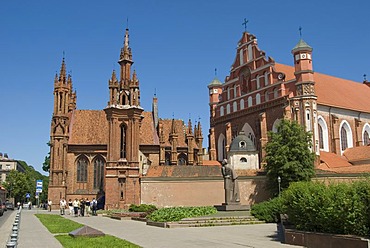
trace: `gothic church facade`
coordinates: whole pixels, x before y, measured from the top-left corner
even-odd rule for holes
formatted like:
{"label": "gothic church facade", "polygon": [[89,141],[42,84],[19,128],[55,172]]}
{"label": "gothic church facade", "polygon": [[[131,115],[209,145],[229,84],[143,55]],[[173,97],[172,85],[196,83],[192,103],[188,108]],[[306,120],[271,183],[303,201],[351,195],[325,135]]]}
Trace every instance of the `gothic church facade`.
{"label": "gothic church facade", "polygon": [[59,74],[54,77],[54,107],[51,124],[50,143],[50,180],[48,194],[54,204],[58,204],[61,198],[71,199],[80,198],[96,198],[105,199],[105,205],[106,209],[124,208],[131,204],[141,204],[141,179],[152,165],[202,165],[203,161],[202,146],[203,141],[202,130],[200,122],[193,126],[190,119],[186,126],[182,120],[160,119],[158,115],[158,99],[153,97],[153,111],[145,111],[140,105],[140,91],[139,82],[136,72],[131,70],[133,62],[132,53],[129,43],[129,33],[127,28],[119,58],[120,72],[118,78],[114,70],[108,83],[109,99],[107,107],[103,110],[78,110],[76,106],[77,98],[76,93],[73,89],[71,76],[66,74],[66,65],[64,57]]}

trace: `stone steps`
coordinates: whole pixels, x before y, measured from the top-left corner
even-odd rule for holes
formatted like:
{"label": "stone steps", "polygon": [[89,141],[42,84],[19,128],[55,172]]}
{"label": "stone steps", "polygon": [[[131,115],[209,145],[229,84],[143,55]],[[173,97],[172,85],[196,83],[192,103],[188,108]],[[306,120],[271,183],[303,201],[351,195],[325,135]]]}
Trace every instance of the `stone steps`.
{"label": "stone steps", "polygon": [[146,225],[151,225],[161,227],[169,228],[190,227],[200,227],[219,226],[240,225],[261,224],[266,222],[260,221],[252,216],[228,216],[226,217],[207,217],[189,218],[183,219],[179,221],[175,222],[157,223],[148,221]]}

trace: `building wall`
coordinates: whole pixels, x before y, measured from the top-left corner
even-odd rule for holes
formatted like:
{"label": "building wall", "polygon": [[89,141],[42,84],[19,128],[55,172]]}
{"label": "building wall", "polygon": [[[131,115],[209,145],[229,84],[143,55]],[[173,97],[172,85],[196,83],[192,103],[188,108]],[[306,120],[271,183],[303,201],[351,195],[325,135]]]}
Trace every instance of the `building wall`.
{"label": "building wall", "polygon": [[[154,179],[155,178],[149,179],[150,178],[141,180],[141,204],[152,204],[158,207],[185,206],[208,206],[219,205],[225,202],[223,183],[223,179],[181,179],[165,180],[160,178]],[[265,177],[240,177],[238,180],[241,199],[241,204],[245,204],[249,205],[269,199],[270,195],[264,190],[265,184]]]}

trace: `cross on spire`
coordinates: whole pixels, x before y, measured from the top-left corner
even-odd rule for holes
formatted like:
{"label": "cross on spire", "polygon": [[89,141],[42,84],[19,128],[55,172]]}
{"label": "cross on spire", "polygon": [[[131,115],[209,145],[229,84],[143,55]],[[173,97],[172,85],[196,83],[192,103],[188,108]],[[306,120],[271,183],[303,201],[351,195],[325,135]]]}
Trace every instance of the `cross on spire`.
{"label": "cross on spire", "polygon": [[248,21],[245,17],[244,19],[244,22],[241,24],[244,26],[245,30],[246,33],[246,31]]}
{"label": "cross on spire", "polygon": [[215,68],[215,76],[217,76],[217,68]]}
{"label": "cross on spire", "polygon": [[362,76],[364,77],[364,81],[367,81],[367,75],[365,74]]}
{"label": "cross on spire", "polygon": [[300,25],[299,28],[300,38],[302,38],[302,27]]}

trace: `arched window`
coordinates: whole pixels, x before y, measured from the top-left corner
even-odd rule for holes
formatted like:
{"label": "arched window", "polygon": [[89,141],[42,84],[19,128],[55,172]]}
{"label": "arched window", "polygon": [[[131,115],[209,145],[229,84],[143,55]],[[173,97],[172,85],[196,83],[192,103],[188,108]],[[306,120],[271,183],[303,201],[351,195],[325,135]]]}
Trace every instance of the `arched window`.
{"label": "arched window", "polygon": [[227,100],[230,100],[230,87],[227,87]]}
{"label": "arched window", "polygon": [[87,177],[88,159],[84,156],[80,156],[77,161],[77,182],[87,182]]}
{"label": "arched window", "polygon": [[178,165],[186,165],[187,163],[187,155],[184,153],[182,153],[178,155]]}
{"label": "arched window", "polygon": [[249,44],[248,47],[248,61],[252,60],[253,58],[253,49],[251,44]]}
{"label": "arched window", "polygon": [[324,149],[324,145],[323,134],[323,130],[321,126],[322,125],[318,125],[319,141],[319,149],[322,150]]}
{"label": "arched window", "polygon": [[269,93],[266,89],[265,94],[265,102],[269,101]]}
{"label": "arched window", "polygon": [[236,112],[237,110],[237,103],[235,100],[233,103],[233,112]]}
{"label": "arched window", "polygon": [[363,132],[362,130],[363,136],[363,145],[365,145],[365,146],[370,144],[370,125],[367,123],[366,123],[363,128]]}
{"label": "arched window", "polygon": [[319,116],[318,119],[318,135],[319,149],[324,151],[329,152],[329,143],[328,132],[328,128],[326,123],[322,116]]}
{"label": "arched window", "polygon": [[243,65],[244,64],[243,53],[243,49],[241,49],[240,52],[240,65]]}
{"label": "arched window", "polygon": [[341,131],[341,147],[342,151],[343,151],[348,148],[347,132],[344,126],[342,126]]}
{"label": "arched window", "polygon": [[370,137],[368,132],[366,131],[365,130],[363,137],[363,142],[365,146],[369,145],[370,143]]}
{"label": "arched window", "polygon": [[261,97],[259,93],[256,95],[256,104],[260,104],[261,102]]}
{"label": "arched window", "polygon": [[169,152],[165,152],[165,165],[170,165],[171,163],[171,153]]}
{"label": "arched window", "polygon": [[126,158],[126,130],[125,125],[122,124],[121,127],[120,144],[120,158]]}
{"label": "arched window", "polygon": [[344,120],[340,125],[339,133],[340,137],[341,153],[342,151],[342,154],[345,149],[353,147],[353,143],[352,132],[350,126],[348,122]]}
{"label": "arched window", "polygon": [[217,148],[217,153],[218,161],[222,161],[225,157],[226,159],[226,153],[225,142],[225,138],[224,134],[220,134],[219,139],[218,137]]}
{"label": "arched window", "polygon": [[256,89],[259,89],[260,87],[260,78],[257,74],[256,79]]}
{"label": "arched window", "polygon": [[241,163],[247,163],[247,159],[244,157],[243,156],[240,160]]}
{"label": "arched window", "polygon": [[266,71],[264,75],[265,85],[266,87],[269,83],[269,73]]}
{"label": "arched window", "polygon": [[221,106],[220,109],[220,116],[223,116],[224,114],[224,106]]}
{"label": "arched window", "polygon": [[251,107],[253,105],[253,101],[251,96],[249,96],[248,99],[248,107]]}
{"label": "arched window", "polygon": [[311,113],[310,109],[306,109],[306,131],[312,131],[311,126]]}
{"label": "arched window", "polygon": [[237,89],[236,85],[234,85],[233,90],[233,95],[234,93],[233,97],[236,98],[237,96]]}
{"label": "arched window", "polygon": [[103,188],[104,172],[104,163],[105,163],[103,158],[99,156],[94,161],[94,189],[101,189]]}
{"label": "arched window", "polygon": [[241,99],[240,102],[240,109],[244,109],[244,99]]}
{"label": "arched window", "polygon": [[278,91],[279,90],[275,87],[273,91],[274,93],[274,98],[278,98],[279,96]]}
{"label": "arched window", "polygon": [[226,114],[230,114],[230,104],[227,104],[226,109]]}

